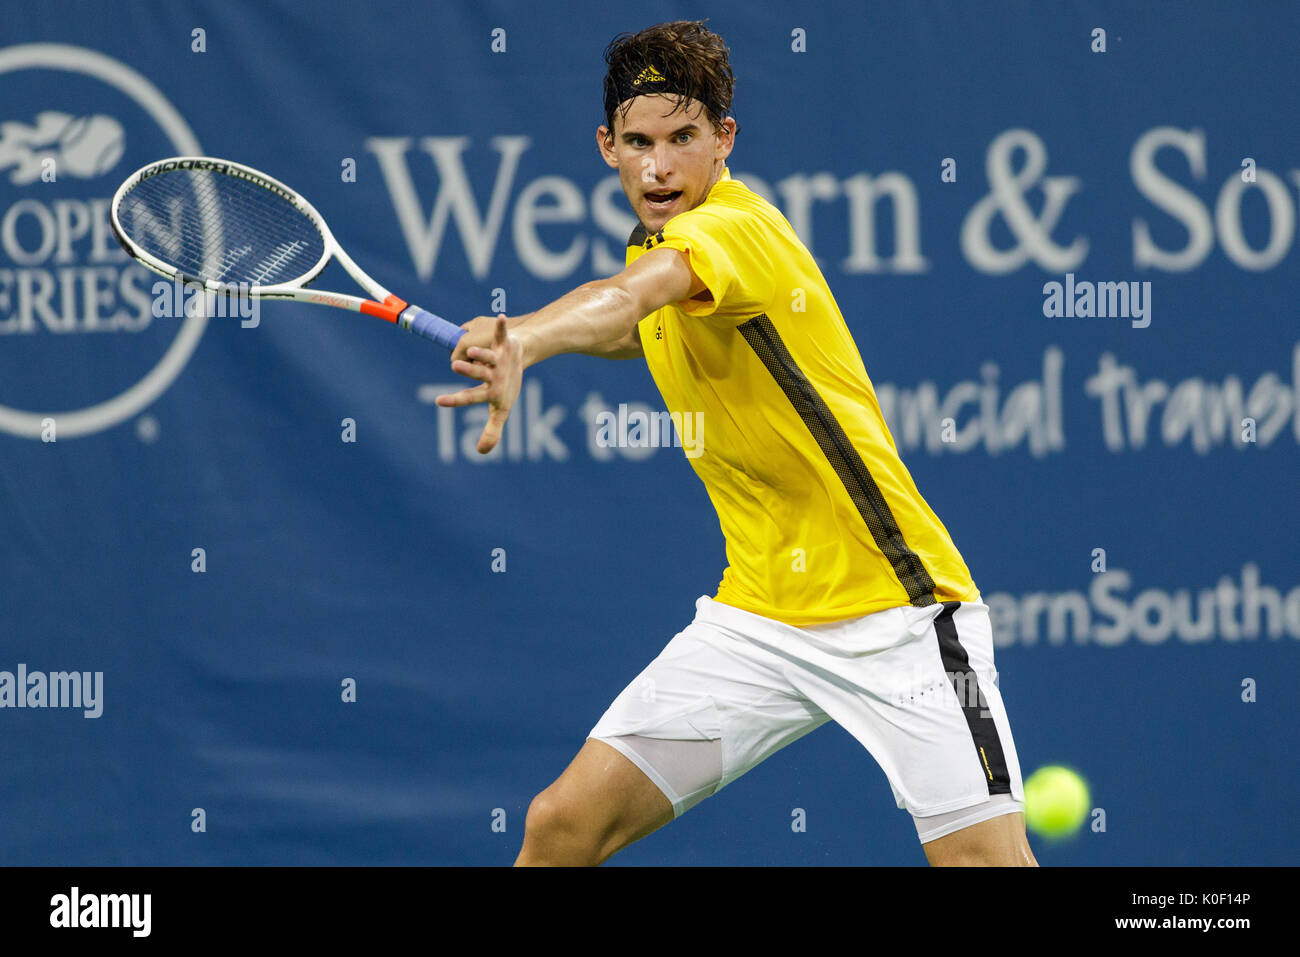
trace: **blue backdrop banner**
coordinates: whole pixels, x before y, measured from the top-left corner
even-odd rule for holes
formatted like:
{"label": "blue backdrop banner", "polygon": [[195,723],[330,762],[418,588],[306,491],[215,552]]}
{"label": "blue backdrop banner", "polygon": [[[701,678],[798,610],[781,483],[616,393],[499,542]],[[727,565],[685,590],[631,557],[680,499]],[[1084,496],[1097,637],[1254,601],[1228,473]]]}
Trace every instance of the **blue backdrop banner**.
{"label": "blue backdrop banner", "polygon": [[[255,316],[180,315],[113,240],[107,206],[128,173],[161,156],[208,153],[261,168],[309,197],[357,264],[398,295],[454,320],[534,310],[579,284],[618,272],[636,217],[596,147],[606,43],[659,21],[704,16],[731,48],[739,129],[729,171],[779,207],[817,259],[857,342],[904,462],[961,551],[993,615],[1000,681],[1023,769],[1067,763],[1089,780],[1093,813],[1072,841],[1033,845],[1043,864],[1295,864],[1300,854],[1295,718],[1300,684],[1300,325],[1296,304],[1300,154],[1295,4],[782,3],[497,5],[284,0],[88,5],[50,0],[0,13],[0,863],[13,864],[500,864],[515,858],[530,798],[558,776],[610,701],[693,617],[696,597],[714,593],[726,561],[717,518],[678,441],[642,442],[634,422],[663,405],[645,364],[566,355],[531,368],[500,448],[487,457],[474,450],[485,412],[433,404],[458,384],[445,351],[368,317],[286,303],[263,303]],[[828,724],[613,860],[625,864],[924,864],[914,828],[871,756],[839,727]],[[344,289],[336,267],[320,285]]]}

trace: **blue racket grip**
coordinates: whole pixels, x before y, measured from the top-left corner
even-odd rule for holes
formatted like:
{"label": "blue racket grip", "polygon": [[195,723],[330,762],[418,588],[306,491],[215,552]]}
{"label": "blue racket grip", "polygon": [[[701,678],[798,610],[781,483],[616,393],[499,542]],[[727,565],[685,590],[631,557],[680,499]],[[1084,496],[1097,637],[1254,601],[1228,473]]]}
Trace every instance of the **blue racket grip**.
{"label": "blue racket grip", "polygon": [[399,315],[398,324],[401,328],[433,341],[449,350],[453,350],[466,331],[458,326],[432,313],[412,305],[407,308]]}

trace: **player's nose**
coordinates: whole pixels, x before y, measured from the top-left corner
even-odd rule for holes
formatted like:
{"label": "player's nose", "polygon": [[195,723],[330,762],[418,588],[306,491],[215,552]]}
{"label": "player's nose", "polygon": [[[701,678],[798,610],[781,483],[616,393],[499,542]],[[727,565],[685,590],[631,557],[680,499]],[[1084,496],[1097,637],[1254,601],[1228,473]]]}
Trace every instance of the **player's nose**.
{"label": "player's nose", "polygon": [[660,143],[655,149],[654,158],[654,169],[657,180],[662,182],[666,182],[672,173],[671,154],[666,144]]}

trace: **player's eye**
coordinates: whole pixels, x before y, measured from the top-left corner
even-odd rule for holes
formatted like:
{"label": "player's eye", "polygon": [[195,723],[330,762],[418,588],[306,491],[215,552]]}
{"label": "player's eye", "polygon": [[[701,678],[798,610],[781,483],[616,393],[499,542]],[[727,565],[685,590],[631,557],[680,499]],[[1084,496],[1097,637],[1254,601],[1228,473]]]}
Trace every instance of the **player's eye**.
{"label": "player's eye", "polygon": [[691,138],[691,134],[688,132],[684,132],[680,134],[679,133],[679,137],[685,137],[687,141]]}

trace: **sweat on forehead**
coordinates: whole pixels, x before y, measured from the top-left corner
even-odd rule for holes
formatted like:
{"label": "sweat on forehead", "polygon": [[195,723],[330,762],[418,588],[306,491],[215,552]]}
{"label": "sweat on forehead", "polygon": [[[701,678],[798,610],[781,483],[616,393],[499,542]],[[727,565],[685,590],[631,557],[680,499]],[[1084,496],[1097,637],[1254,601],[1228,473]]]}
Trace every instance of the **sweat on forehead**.
{"label": "sweat on forehead", "polygon": [[643,117],[650,116],[666,118],[676,115],[686,120],[703,121],[706,117],[705,107],[700,101],[671,94],[646,94],[620,103],[615,113],[615,121],[621,118],[625,128],[633,108],[639,104],[647,106],[647,111],[639,114]]}

